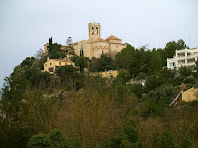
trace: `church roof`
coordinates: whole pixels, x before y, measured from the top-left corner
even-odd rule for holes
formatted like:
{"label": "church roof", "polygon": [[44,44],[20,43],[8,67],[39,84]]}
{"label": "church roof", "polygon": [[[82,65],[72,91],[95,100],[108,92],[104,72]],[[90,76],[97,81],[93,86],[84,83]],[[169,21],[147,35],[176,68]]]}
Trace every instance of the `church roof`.
{"label": "church roof", "polygon": [[111,40],[109,39],[118,40],[122,40],[112,35],[105,39],[106,40]]}
{"label": "church roof", "polygon": [[98,38],[92,41],[93,40],[91,40],[86,41],[90,43],[101,42],[105,42],[105,40],[100,37],[98,37]]}
{"label": "church roof", "polygon": [[52,60],[61,62],[74,63],[73,61],[64,60],[56,59],[52,59]]}
{"label": "church roof", "polygon": [[105,40],[100,37],[99,37],[92,42],[104,42]]}

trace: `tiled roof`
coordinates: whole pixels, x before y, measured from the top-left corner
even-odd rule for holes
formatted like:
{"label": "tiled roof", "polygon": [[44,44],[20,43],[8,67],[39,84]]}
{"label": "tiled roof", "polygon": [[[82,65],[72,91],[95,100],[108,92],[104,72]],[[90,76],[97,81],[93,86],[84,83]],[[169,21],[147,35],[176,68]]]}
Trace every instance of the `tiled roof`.
{"label": "tiled roof", "polygon": [[100,37],[98,37],[98,38],[92,41],[93,40],[89,40],[86,42],[90,43],[101,42],[105,42],[105,40]]}
{"label": "tiled roof", "polygon": [[118,40],[122,40],[112,35],[105,39],[106,40],[111,40],[109,39]]}
{"label": "tiled roof", "polygon": [[61,62],[73,63],[73,61],[69,61],[56,59],[50,59],[53,60]]}
{"label": "tiled roof", "polygon": [[92,41],[91,40],[87,40],[87,43],[91,43]]}
{"label": "tiled roof", "polygon": [[99,37],[99,38],[96,39],[92,42],[104,42],[105,40]]}

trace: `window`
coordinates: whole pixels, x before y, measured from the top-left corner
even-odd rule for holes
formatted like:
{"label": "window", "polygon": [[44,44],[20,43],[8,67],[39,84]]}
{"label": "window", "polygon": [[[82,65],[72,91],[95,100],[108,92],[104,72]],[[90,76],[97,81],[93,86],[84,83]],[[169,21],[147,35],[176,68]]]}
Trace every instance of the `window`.
{"label": "window", "polygon": [[96,27],[96,34],[98,34],[98,27]]}
{"label": "window", "polygon": [[94,34],[94,28],[92,26],[92,34]]}
{"label": "window", "polygon": [[51,62],[50,65],[52,65]]}
{"label": "window", "polygon": [[168,66],[172,67],[176,66],[175,63],[176,62],[172,62],[168,64],[170,65]]}
{"label": "window", "polygon": [[67,65],[67,63],[64,64]]}
{"label": "window", "polygon": [[61,65],[61,62],[59,62],[59,65]]}
{"label": "window", "polygon": [[48,72],[53,72],[54,70],[54,68],[52,67],[48,69],[50,71]]}
{"label": "window", "polygon": [[44,65],[47,66],[47,64]]}

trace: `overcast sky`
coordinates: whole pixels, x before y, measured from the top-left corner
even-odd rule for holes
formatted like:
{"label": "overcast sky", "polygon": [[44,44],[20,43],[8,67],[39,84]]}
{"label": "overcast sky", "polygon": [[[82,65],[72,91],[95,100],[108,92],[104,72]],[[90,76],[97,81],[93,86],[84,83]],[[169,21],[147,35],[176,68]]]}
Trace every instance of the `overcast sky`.
{"label": "overcast sky", "polygon": [[71,36],[74,42],[79,41],[84,39],[88,39],[88,22],[97,22],[101,23],[101,37],[106,38],[112,34],[117,37],[123,39],[123,43],[129,43],[137,48],[143,45],[149,44],[148,48],[152,49],[153,47],[160,48],[158,47],[164,48],[167,42],[180,39],[183,39],[189,47],[189,35],[190,37],[190,48],[198,47],[198,0],[0,0],[0,87],[2,87],[4,78],[10,75],[14,67],[21,63],[26,57],[33,56],[41,47],[43,50],[43,45],[48,42],[49,37],[52,36],[54,42],[65,44],[67,37]]}

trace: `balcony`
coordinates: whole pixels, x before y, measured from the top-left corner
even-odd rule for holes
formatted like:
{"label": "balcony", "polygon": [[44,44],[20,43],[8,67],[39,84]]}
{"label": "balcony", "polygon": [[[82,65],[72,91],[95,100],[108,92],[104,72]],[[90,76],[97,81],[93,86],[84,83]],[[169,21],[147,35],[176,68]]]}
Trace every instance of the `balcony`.
{"label": "balcony", "polygon": [[179,56],[178,55],[177,60],[184,60],[185,58],[185,56]]}
{"label": "balcony", "polygon": [[195,62],[188,62],[190,63],[185,63],[186,66],[194,66],[195,64]]}
{"label": "balcony", "polygon": [[191,54],[186,57],[188,58],[195,58],[195,54]]}
{"label": "balcony", "polygon": [[191,66],[195,66],[195,62],[191,62],[187,63],[181,63],[176,66],[179,67],[184,66],[182,67],[187,66],[185,67]]}
{"label": "balcony", "polygon": [[186,59],[184,58],[188,59],[195,58],[195,55],[193,54],[186,56],[179,56],[176,58],[175,56],[174,59],[181,60]]}

